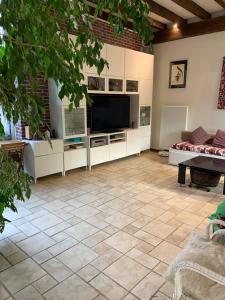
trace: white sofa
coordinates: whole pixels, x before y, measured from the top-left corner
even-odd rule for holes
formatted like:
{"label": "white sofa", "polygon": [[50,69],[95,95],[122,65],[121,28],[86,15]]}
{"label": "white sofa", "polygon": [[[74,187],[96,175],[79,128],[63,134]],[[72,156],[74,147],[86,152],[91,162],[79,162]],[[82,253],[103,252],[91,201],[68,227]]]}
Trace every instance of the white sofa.
{"label": "white sofa", "polygon": [[[181,136],[181,142],[173,145],[171,147],[169,150],[169,164],[173,165],[177,165],[180,163],[184,161],[195,157],[201,155],[201,156],[212,157],[225,160],[225,148],[218,148],[214,147],[210,144],[212,140],[215,136],[215,133],[209,133],[210,138],[206,145],[202,145],[196,146],[189,143],[191,132],[189,131],[182,131]],[[189,150],[184,150],[187,149]]]}

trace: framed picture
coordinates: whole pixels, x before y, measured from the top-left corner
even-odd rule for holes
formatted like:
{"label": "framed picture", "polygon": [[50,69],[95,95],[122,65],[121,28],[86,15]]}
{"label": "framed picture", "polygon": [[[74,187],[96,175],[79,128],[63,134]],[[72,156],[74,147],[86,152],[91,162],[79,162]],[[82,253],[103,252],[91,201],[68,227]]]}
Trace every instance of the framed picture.
{"label": "framed picture", "polygon": [[170,63],[170,67],[169,84],[169,88],[185,88],[186,86],[187,69],[187,65],[188,61],[186,60],[182,60],[178,61],[174,61]]}

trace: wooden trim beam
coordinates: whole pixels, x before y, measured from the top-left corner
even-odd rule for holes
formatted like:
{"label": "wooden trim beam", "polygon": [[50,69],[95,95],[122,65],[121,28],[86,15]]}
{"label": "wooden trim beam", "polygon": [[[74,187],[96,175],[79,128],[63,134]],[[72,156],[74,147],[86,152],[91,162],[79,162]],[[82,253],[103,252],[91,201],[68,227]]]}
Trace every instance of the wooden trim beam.
{"label": "wooden trim beam", "polygon": [[165,30],[167,29],[167,25],[152,18],[150,18],[150,22],[152,27],[158,30]]}
{"label": "wooden trim beam", "polygon": [[212,33],[223,31],[225,31],[225,16],[215,17],[217,18],[208,19],[203,21],[181,25],[176,28],[171,28],[164,31],[160,31],[155,33],[155,36],[153,42],[155,44],[162,43],[170,41],[173,41],[185,38]]}
{"label": "wooden trim beam", "polygon": [[223,8],[225,9],[225,0],[215,0],[214,1],[218,3],[216,4],[218,4]]}
{"label": "wooden trim beam", "polygon": [[149,4],[150,10],[150,12],[154,13],[163,18],[175,23],[183,24],[187,22],[186,21],[185,19],[181,17],[164,7],[160,5],[154,1],[150,0],[145,0],[145,2]]}
{"label": "wooden trim beam", "polygon": [[201,19],[209,19],[211,18],[211,14],[209,13],[204,9],[196,3],[194,1],[190,0],[172,0],[172,1],[186,10],[190,12],[194,15],[200,18]]}
{"label": "wooden trim beam", "polygon": [[[158,30],[166,30],[167,28],[168,27],[164,24],[158,21],[151,18],[149,18],[150,23],[152,27]],[[101,15],[102,16],[98,16],[98,18],[104,20],[104,21],[108,21],[109,14],[108,13],[104,11]],[[128,29],[133,30],[133,23],[132,21],[128,21],[125,26]],[[95,12],[95,7],[90,5],[89,4],[90,14],[90,15],[94,16]]]}

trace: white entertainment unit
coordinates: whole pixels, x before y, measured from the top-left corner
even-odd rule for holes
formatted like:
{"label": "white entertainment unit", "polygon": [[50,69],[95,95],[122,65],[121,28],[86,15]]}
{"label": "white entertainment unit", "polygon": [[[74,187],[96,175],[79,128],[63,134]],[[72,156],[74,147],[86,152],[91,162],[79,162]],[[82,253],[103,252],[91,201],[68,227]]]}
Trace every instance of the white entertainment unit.
{"label": "white entertainment unit", "polygon": [[[88,87],[89,94],[116,94],[121,95],[125,94],[130,96],[130,126],[131,128],[116,132],[89,134],[87,126],[87,112],[85,99],[81,102],[79,107],[69,111],[69,102],[67,98],[60,100],[58,96],[60,88],[53,79],[49,80],[49,88],[51,127],[56,131],[57,138],[63,140],[63,174],[69,170],[81,167],[86,167],[90,169],[95,165],[114,160],[135,154],[139,155],[141,151],[150,149],[151,129],[151,117],[153,74],[154,56],[149,54],[144,53],[111,45],[105,43],[101,54],[109,63],[109,68],[105,67],[100,77],[95,68],[84,67],[85,81]],[[75,39],[75,35],[70,37]]]}

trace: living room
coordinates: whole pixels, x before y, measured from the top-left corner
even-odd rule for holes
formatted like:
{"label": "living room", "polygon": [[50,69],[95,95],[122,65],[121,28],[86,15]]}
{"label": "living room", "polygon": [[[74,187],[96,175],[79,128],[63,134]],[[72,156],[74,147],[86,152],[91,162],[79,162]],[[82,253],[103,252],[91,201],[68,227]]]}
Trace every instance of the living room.
{"label": "living room", "polygon": [[1,32],[1,107],[0,177],[0,300],[46,299],[51,300],[75,300],[196,299],[223,300],[224,296],[225,275],[222,265],[225,257],[224,238],[225,218],[224,189],[225,161],[225,128],[223,115],[225,107],[225,6],[224,0],[164,1],[92,1],[88,2],[64,0],[58,3],[28,1],[2,2],[0,6]]}

